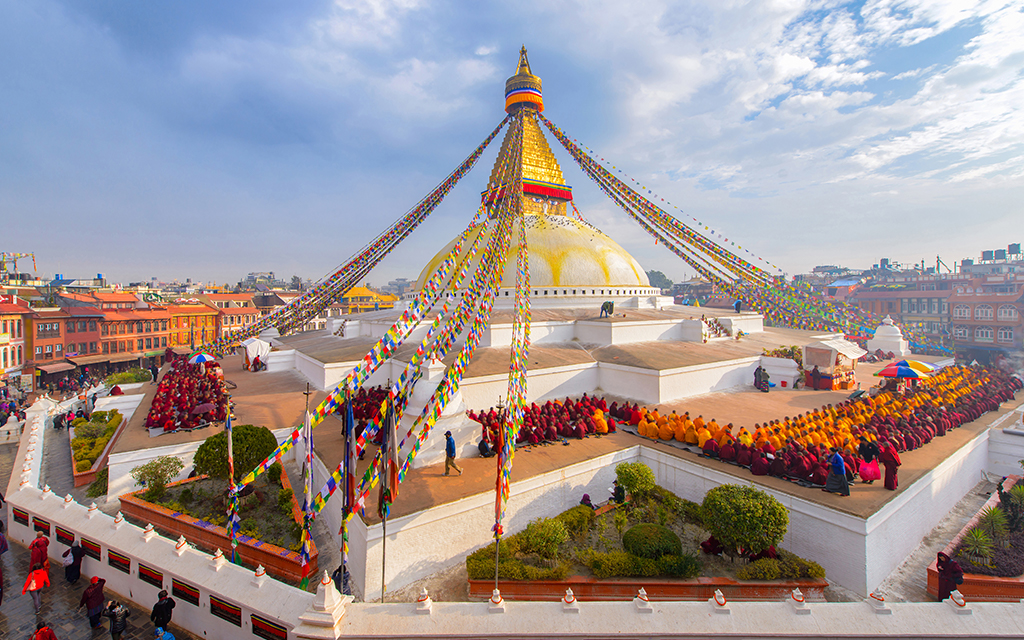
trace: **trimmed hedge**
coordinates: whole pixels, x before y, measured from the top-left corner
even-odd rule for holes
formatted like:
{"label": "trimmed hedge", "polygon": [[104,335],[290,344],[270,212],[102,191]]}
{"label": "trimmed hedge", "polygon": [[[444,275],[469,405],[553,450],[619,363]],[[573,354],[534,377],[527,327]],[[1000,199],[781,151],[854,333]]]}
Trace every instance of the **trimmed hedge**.
{"label": "trimmed hedge", "polygon": [[99,457],[123,420],[123,416],[116,410],[107,412],[101,411],[93,413],[89,422],[81,418],[76,419],[73,423],[75,435],[71,442],[72,453],[75,461],[75,470],[80,473],[84,471],[88,471]]}
{"label": "trimmed hedge", "polygon": [[818,564],[803,558],[783,549],[777,551],[778,559],[763,558],[740,568],[737,572],[737,578],[741,580],[769,580],[782,579],[786,580],[803,579],[825,579],[826,571]]}
{"label": "trimmed hedge", "polygon": [[[521,551],[518,534],[502,541],[499,550],[498,575],[499,579],[518,580],[563,580],[568,576],[570,567],[567,562],[560,562],[550,568],[532,566],[525,563],[518,555]],[[468,577],[475,580],[493,579],[495,568],[495,544],[491,544],[468,555],[466,562]]]}
{"label": "trimmed hedge", "polygon": [[624,534],[622,540],[623,548],[628,552],[639,557],[656,560],[666,555],[673,555],[678,556],[682,554],[681,542],[678,536],[666,527],[660,525],[648,523],[634,526]]}
{"label": "trimmed hedge", "polygon": [[138,368],[133,368],[126,371],[110,374],[104,379],[105,385],[112,386],[122,384],[128,384],[149,381],[153,378],[150,371]]}

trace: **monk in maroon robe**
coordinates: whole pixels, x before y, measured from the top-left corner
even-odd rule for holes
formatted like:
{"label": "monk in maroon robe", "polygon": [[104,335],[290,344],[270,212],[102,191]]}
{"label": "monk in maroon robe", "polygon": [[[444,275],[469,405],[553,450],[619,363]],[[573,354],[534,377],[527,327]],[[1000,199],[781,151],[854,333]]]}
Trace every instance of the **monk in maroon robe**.
{"label": "monk in maroon robe", "polygon": [[885,468],[885,475],[884,484],[886,489],[894,491],[898,488],[898,468],[901,464],[900,458],[892,444],[886,441],[882,443],[879,459]]}

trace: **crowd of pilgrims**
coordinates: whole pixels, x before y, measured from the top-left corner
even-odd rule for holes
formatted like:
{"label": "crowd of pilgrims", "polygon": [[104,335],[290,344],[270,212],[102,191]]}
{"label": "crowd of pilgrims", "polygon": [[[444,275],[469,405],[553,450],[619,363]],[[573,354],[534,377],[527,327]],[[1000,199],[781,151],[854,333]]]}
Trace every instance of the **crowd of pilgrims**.
{"label": "crowd of pilgrims", "polygon": [[[844,476],[847,483],[857,477],[869,484],[882,477],[879,463],[885,467],[885,487],[895,491],[900,453],[916,449],[1010,400],[1023,385],[1019,377],[977,367],[954,366],[945,368],[906,393],[883,391],[874,397],[864,396],[835,405],[830,404],[803,414],[754,425],[751,429],[690,416],[689,412],[664,414],[635,404],[607,404],[604,399],[585,395],[580,399],[557,400],[526,406],[524,423],[517,437],[517,445],[539,444],[614,432],[617,423],[635,426],[640,435],[655,439],[676,441],[699,448],[703,455],[748,468],[755,475],[772,475],[810,486],[834,489],[830,476]],[[482,424],[481,452],[485,454],[496,447],[501,420],[500,411],[492,407],[489,411],[468,412],[468,417]],[[846,482],[835,491],[848,496]]]}
{"label": "crowd of pilgrims", "polygon": [[[180,429],[193,429],[215,422],[224,421],[226,417],[226,395],[223,379],[223,373],[218,363],[191,364],[186,357],[181,356],[172,361],[169,369],[160,381],[145,423],[146,428],[161,428],[165,431],[174,431]],[[205,404],[213,405],[211,410],[193,414],[194,409]]]}

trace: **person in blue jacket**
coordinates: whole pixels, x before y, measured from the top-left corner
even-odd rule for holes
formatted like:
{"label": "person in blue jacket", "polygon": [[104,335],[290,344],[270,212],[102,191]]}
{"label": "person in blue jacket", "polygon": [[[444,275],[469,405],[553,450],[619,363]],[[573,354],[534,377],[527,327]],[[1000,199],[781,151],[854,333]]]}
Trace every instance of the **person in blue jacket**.
{"label": "person in blue jacket", "polygon": [[450,469],[454,468],[461,477],[463,470],[455,463],[456,447],[451,431],[446,431],[445,435],[446,439],[446,452],[444,476],[450,476]]}

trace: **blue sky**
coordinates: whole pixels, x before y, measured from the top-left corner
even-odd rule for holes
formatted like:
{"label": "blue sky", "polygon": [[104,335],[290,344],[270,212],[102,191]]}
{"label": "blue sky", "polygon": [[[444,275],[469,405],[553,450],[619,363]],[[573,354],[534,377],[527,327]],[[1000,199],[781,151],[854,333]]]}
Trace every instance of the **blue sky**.
{"label": "blue sky", "polygon": [[[695,219],[792,275],[824,263],[866,268],[883,256],[906,263],[942,258],[947,263],[1022,240],[1024,233],[1024,5],[1021,1],[707,2],[604,1],[465,3],[418,0],[127,3],[0,0],[0,251],[35,251],[42,273],[84,277],[100,271],[115,281],[182,278],[233,283],[250,270],[319,279],[413,206],[468,155],[502,117],[504,80],[514,72],[519,45],[527,44],[534,71],[544,79],[546,115],[570,134],[682,211],[667,209],[689,223]],[[369,276],[372,283],[417,275],[423,263],[470,221],[497,149],[497,143],[430,219]],[[582,214],[637,255],[643,266],[682,280],[693,271],[651,240],[600,194],[561,149],[555,149]]]}

